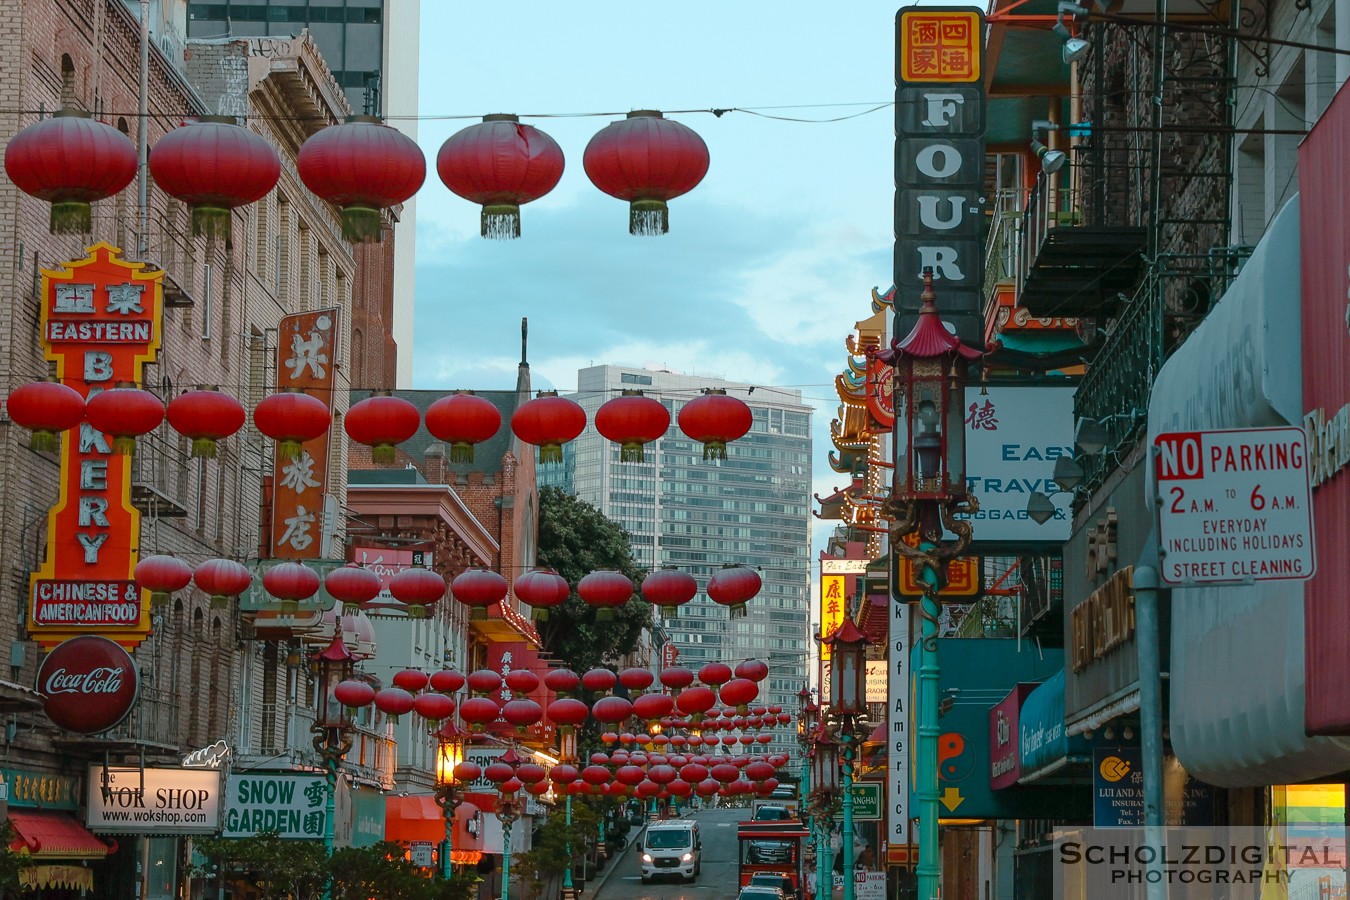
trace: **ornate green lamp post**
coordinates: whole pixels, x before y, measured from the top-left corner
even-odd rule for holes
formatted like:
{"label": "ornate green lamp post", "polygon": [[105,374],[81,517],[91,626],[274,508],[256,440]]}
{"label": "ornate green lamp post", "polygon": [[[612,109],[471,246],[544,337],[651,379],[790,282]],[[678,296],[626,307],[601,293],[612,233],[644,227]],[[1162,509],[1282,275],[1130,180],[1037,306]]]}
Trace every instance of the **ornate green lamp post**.
{"label": "ornate green lamp post", "polygon": [[[335,691],[339,684],[353,676],[355,657],[343,641],[341,628],[335,628],[335,633],[330,645],[312,656],[313,669],[318,679],[318,706],[316,720],[311,730],[314,734],[313,745],[324,763],[327,786],[326,799],[324,841],[326,854],[331,857],[334,851],[335,807],[336,786],[340,762],[352,747],[350,711],[336,699]],[[325,883],[324,897],[331,897],[332,886],[330,880]]]}
{"label": "ornate green lamp post", "polygon": [[812,742],[812,789],[809,807],[812,818],[819,823],[817,863],[818,898],[830,898],[832,894],[832,861],[831,842],[834,816],[840,805],[839,786],[838,743],[824,719],[822,711],[822,719],[817,726]]}
{"label": "ornate green lamp post", "polygon": [[810,835],[811,845],[816,854],[817,866],[820,862],[817,823],[810,811],[809,800],[812,784],[810,772],[812,741],[816,726],[819,709],[812,701],[812,691],[804,685],[798,696],[797,739],[801,754],[801,763],[799,791],[800,804]]}
{"label": "ornate green lamp post", "polygon": [[436,797],[437,803],[442,807],[446,824],[445,838],[441,848],[441,877],[445,880],[451,879],[454,830],[456,811],[463,801],[462,790],[453,771],[463,760],[465,738],[455,725],[453,719],[448,719],[436,733],[438,744],[438,755]]}
{"label": "ornate green lamp post", "polygon": [[[572,785],[569,783],[560,787],[565,793],[565,826],[566,830],[565,853],[567,861],[561,891],[561,900],[578,900],[580,893],[574,885],[573,872],[573,857],[571,839],[573,821],[572,816]],[[574,728],[569,725],[560,729],[560,762],[567,765],[574,765],[577,758],[577,741]]]}
{"label": "ornate green lamp post", "polygon": [[[499,797],[496,815],[503,829],[502,900],[509,900],[509,891],[512,827],[522,814],[523,804],[519,794],[521,782],[513,776],[498,784]],[[509,748],[500,758],[499,763],[510,766],[513,771],[521,762],[513,747]]]}
{"label": "ornate green lamp post", "polygon": [[823,642],[830,647],[832,664],[829,701],[841,740],[842,772],[842,837],[840,850],[843,862],[843,900],[854,900],[855,886],[853,868],[853,764],[862,735],[861,726],[866,710],[866,687],[865,650],[868,644],[867,636],[856,626],[851,616],[845,616],[842,624]]}
{"label": "ornate green lamp post", "polygon": [[925,269],[921,311],[911,334],[875,356],[895,369],[896,420],[894,485],[887,506],[891,518],[890,551],[909,557],[919,566],[925,590],[920,607],[922,626],[917,702],[918,732],[915,774],[919,824],[918,828],[919,860],[916,874],[919,900],[931,900],[939,895],[941,871],[938,838],[939,805],[937,747],[939,735],[939,671],[937,631],[940,612],[938,594],[950,560],[961,555],[969,545],[972,530],[971,521],[956,516],[978,512],[977,499],[968,493],[965,478],[965,391],[970,361],[983,355],[981,351],[964,345],[940,320],[935,303],[932,269]]}

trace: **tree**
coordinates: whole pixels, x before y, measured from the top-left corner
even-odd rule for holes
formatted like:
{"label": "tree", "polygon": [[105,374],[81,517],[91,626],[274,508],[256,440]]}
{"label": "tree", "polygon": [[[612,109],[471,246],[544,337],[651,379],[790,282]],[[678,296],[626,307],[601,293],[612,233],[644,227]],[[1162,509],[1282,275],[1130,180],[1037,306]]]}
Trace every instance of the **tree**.
{"label": "tree", "polygon": [[[554,486],[541,488],[538,552],[539,565],[553,568],[573,586],[588,573],[600,569],[617,569],[639,585],[645,574],[633,562],[629,536],[623,528],[592,505]],[[563,606],[550,611],[550,619],[538,624],[545,651],[580,673],[633,650],[643,629],[652,625],[650,605],[636,596],[626,604],[613,610],[613,621],[597,621],[596,613],[573,592]]]}
{"label": "tree", "polygon": [[259,889],[264,896],[276,898],[308,898],[321,892],[327,877],[327,859],[323,845],[317,841],[283,839],[274,832],[263,832],[248,838],[206,838],[195,843],[198,851],[215,865],[195,871],[194,875],[214,874],[222,883],[241,879]]}

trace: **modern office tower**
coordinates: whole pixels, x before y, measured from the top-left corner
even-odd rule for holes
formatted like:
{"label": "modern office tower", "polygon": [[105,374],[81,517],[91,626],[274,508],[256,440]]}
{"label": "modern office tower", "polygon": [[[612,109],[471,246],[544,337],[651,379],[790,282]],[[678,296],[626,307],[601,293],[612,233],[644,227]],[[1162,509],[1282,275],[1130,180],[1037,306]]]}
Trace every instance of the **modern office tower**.
{"label": "modern office tower", "polygon": [[[227,0],[200,2],[187,2],[187,37],[196,40],[266,36],[284,38],[308,30],[354,113],[378,115],[412,139],[417,139],[420,0]],[[411,388],[412,372],[414,276],[414,244],[416,196],[412,197],[399,212],[392,254],[389,243],[357,247],[363,274],[357,287],[355,334],[362,338],[363,358],[351,361],[359,371],[358,382],[364,387]]]}
{"label": "modern office tower", "polygon": [[[579,371],[576,399],[587,411],[590,421],[601,404],[625,390],[640,390],[669,408],[673,422],[665,437],[647,446],[644,463],[621,462],[619,448],[590,428],[568,447],[563,465],[539,467],[539,483],[566,487],[619,523],[630,533],[636,561],[646,569],[675,565],[698,578],[700,595],[664,625],[678,651],[678,663],[695,670],[711,660],[733,664],[747,658],[760,658],[770,665],[770,675],[761,685],[760,703],[795,711],[805,676],[809,641],[811,408],[802,403],[800,391],[744,384],[665,371],[597,365]],[[701,445],[684,436],[675,423],[680,408],[707,388],[722,389],[748,403],[755,417],[752,432],[729,446],[726,461],[704,461]],[[747,617],[730,619],[727,610],[709,601],[702,590],[709,577],[725,563],[742,563],[759,569],[764,588],[749,605]],[[787,752],[795,739],[785,728],[771,748]]]}

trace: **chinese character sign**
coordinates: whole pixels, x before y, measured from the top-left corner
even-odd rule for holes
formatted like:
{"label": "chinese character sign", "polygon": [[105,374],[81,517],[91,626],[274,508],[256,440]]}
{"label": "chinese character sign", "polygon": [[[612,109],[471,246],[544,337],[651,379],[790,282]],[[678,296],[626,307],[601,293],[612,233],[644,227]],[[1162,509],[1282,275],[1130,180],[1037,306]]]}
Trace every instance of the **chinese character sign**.
{"label": "chinese character sign", "polygon": [[894,334],[901,337],[910,331],[917,317],[925,268],[932,270],[939,309],[967,345],[983,346],[983,272],[985,95],[982,81],[984,16],[969,8],[909,7],[896,14],[896,187],[894,276],[897,318]]}
{"label": "chinese character sign", "polygon": [[[30,578],[28,633],[48,650],[68,638],[83,634],[101,634],[131,650],[149,634],[149,606],[131,579],[139,550],[140,516],[130,500],[133,457],[113,453],[110,437],[85,424],[61,434],[60,495],[48,518],[47,558]],[[89,257],[43,273],[42,340],[46,358],[55,363],[58,378],[87,398],[119,382],[140,384],[144,365],[155,360],[161,336],[162,270],[145,271],[144,264],[122,261],[120,250],[102,242],[89,248]]]}
{"label": "chinese character sign", "polygon": [[[847,608],[846,580],[848,576],[842,575],[821,575],[820,609],[821,637],[828,637],[842,624]],[[831,658],[829,646],[823,642],[820,646],[821,660],[827,660]]]}
{"label": "chinese character sign", "polygon": [[[274,464],[274,494],[272,528],[272,555],[279,559],[318,559],[323,553],[322,529],[330,445],[330,432],[303,444],[300,454],[294,459],[277,458]],[[281,319],[278,358],[278,387],[283,388],[300,388],[332,408],[336,352],[339,336],[339,309],[330,308],[312,312],[287,316]]]}

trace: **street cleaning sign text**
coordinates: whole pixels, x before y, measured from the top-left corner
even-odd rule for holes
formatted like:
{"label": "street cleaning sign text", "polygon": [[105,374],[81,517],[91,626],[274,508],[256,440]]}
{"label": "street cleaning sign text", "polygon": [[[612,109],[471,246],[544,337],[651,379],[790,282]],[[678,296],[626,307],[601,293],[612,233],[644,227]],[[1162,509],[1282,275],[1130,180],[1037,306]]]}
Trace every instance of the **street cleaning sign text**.
{"label": "street cleaning sign text", "polygon": [[1299,427],[1163,433],[1154,442],[1162,579],[1170,585],[1190,585],[1284,579],[1307,579],[1316,572],[1305,436]]}

